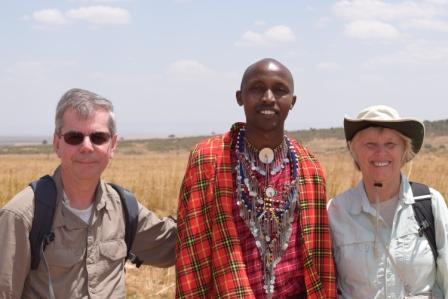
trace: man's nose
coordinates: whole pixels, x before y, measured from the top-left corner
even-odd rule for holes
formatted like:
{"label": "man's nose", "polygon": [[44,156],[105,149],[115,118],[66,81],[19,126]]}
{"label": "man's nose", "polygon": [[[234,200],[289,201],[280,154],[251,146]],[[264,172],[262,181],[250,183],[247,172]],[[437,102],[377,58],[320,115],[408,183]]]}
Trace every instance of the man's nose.
{"label": "man's nose", "polygon": [[94,150],[94,146],[90,139],[91,138],[87,135],[85,136],[84,137],[83,142],[81,144],[81,149],[79,149],[83,152],[90,152]]}
{"label": "man's nose", "polygon": [[264,93],[262,97],[262,101],[268,103],[274,102],[275,101],[275,97],[274,94],[271,89],[267,89]]}

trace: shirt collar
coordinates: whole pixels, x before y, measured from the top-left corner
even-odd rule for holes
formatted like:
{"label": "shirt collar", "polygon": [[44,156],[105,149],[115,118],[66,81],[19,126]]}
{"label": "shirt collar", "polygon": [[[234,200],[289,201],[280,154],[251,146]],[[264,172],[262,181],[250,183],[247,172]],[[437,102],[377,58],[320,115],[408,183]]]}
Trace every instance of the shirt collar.
{"label": "shirt collar", "polygon": [[[354,192],[355,196],[353,197],[349,206],[349,212],[354,215],[357,215],[361,213],[361,211],[372,214],[375,214],[375,209],[370,205],[370,201],[368,199],[364,186],[362,179],[355,188]],[[361,198],[357,198],[360,194]]]}
{"label": "shirt collar", "polygon": [[121,204],[121,202],[120,198],[118,194],[113,187],[112,187],[103,180],[101,180],[98,186],[98,188],[96,193],[96,197],[95,201],[98,202],[98,203],[95,209],[99,211],[104,208],[109,212],[113,210],[115,205],[111,202],[114,201],[119,204]]}
{"label": "shirt collar", "polygon": [[401,174],[401,181],[400,194],[400,198],[405,204],[410,205],[414,204],[415,202],[411,187],[408,179],[405,175]]}
{"label": "shirt collar", "polygon": [[[62,183],[60,166],[54,171],[53,178],[56,184],[57,194],[57,200],[55,213],[53,225],[55,227],[67,226],[67,228],[75,229],[85,227],[86,224],[80,219],[80,221],[67,221],[63,218],[68,217],[68,211],[62,206],[64,206],[62,202],[64,199],[63,185]],[[93,203],[94,207],[92,212],[95,210],[99,211],[104,208],[108,211],[112,210],[113,206],[110,202],[110,200],[119,200],[119,198],[109,191],[107,184],[102,180],[100,180],[95,193],[95,198]],[[107,196],[103,196],[104,193]]]}
{"label": "shirt collar", "polygon": [[95,193],[94,206],[96,202],[96,210],[99,211],[104,208],[108,209],[107,199],[109,199],[105,196],[102,195],[107,192],[105,192],[106,188],[105,183],[101,180],[97,186],[97,189]]}
{"label": "shirt collar", "polygon": [[55,183],[57,191],[57,197],[55,213],[53,223],[53,228],[56,228],[64,226],[68,229],[78,229],[83,228],[88,225],[80,219],[75,215],[68,210],[63,204],[64,198],[63,186],[61,176],[61,169],[59,165],[53,175],[53,179]]}
{"label": "shirt collar", "polygon": [[[361,196],[361,200],[358,198],[352,198],[351,202],[349,206],[349,212],[354,215],[360,214],[361,211],[375,215],[375,210],[370,203],[365,190],[364,185],[362,179],[354,189],[356,195],[355,197]],[[411,205],[415,202],[413,196],[411,188],[408,179],[405,175],[401,174],[401,181],[399,195],[399,202],[402,202],[407,205]]]}

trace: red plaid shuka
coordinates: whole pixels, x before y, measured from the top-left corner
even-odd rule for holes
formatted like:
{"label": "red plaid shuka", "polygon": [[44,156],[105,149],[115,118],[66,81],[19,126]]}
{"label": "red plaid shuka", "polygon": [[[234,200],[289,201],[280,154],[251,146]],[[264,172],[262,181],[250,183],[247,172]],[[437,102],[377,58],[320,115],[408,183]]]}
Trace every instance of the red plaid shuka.
{"label": "red plaid shuka", "polygon": [[[231,131],[223,135],[211,138],[197,145],[191,154],[181,189],[178,212],[178,238],[176,248],[176,298],[255,298],[248,279],[232,211],[234,199],[234,179],[232,175],[232,157],[234,134],[245,124],[237,123],[232,127]],[[299,214],[299,225],[301,229],[304,278],[308,298],[336,298],[336,282],[326,207],[325,181],[321,167],[315,158],[305,149],[292,139],[298,158],[299,166],[298,197],[300,205]]]}

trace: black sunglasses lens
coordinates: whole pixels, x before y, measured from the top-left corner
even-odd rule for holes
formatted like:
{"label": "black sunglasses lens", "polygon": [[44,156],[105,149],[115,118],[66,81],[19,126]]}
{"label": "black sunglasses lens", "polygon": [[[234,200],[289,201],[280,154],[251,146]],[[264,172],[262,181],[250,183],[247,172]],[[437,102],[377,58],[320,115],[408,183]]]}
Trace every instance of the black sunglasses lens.
{"label": "black sunglasses lens", "polygon": [[[62,135],[66,143],[72,145],[77,145],[81,144],[84,140],[85,136],[83,133],[79,132],[72,131],[66,133]],[[109,140],[111,136],[109,133],[103,132],[94,132],[89,135],[90,142],[96,145],[101,145],[109,141]]]}
{"label": "black sunglasses lens", "polygon": [[100,145],[105,143],[109,141],[110,137],[110,134],[103,132],[94,132],[89,135],[90,139],[91,142],[96,145]]}
{"label": "black sunglasses lens", "polygon": [[78,145],[82,143],[84,139],[84,135],[80,132],[68,132],[63,135],[64,139],[64,140],[67,144],[74,145]]}

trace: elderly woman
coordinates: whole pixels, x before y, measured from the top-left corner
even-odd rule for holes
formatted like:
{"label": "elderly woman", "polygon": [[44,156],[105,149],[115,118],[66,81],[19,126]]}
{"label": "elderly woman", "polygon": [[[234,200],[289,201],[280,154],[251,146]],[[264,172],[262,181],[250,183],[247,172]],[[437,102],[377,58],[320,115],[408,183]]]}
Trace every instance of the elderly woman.
{"label": "elderly woman", "polygon": [[[424,223],[427,230],[421,227],[414,213],[414,203],[426,197],[416,192],[405,175],[401,173],[401,168],[417,154],[422,146],[424,135],[424,124],[416,119],[401,118],[394,108],[382,105],[366,108],[355,118],[344,118],[344,129],[348,147],[358,170],[362,172],[362,180],[357,186],[338,195],[327,204],[333,240],[333,246],[338,276],[338,287],[342,298],[448,298],[448,210],[442,195],[436,190],[429,188],[427,211],[434,216],[434,225],[428,220]],[[435,245],[432,251],[431,243],[425,234],[435,228]]]}

